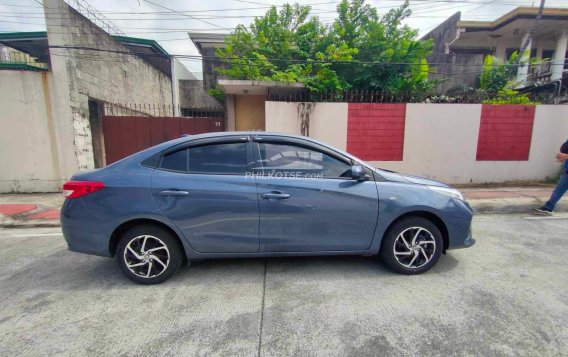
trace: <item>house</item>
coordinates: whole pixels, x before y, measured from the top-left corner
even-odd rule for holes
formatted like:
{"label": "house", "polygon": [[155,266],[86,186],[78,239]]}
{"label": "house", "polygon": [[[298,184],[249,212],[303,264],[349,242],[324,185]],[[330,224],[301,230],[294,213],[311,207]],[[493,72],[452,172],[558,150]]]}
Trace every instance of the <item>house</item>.
{"label": "house", "polygon": [[215,57],[215,49],[224,47],[227,34],[205,33],[187,33],[202,57],[202,65],[203,79],[200,84],[205,91],[214,88],[222,90],[225,94],[225,100],[224,104],[226,116],[225,128],[230,131],[253,130],[266,130],[265,103],[269,94],[280,94],[295,93],[301,91],[305,86],[300,83],[286,83],[270,81],[263,81],[228,79],[219,74],[215,68],[222,68],[227,65],[224,61]]}
{"label": "house", "polygon": [[536,19],[540,10],[535,7],[519,7],[492,21],[462,21],[460,11],[450,17],[423,37],[422,40],[433,39],[433,53],[429,56],[428,61],[435,74],[430,75],[430,79],[440,79],[444,81],[438,89],[441,93],[457,86],[475,86],[479,76],[486,55],[492,55],[502,61],[509,59],[512,53],[521,49],[525,45],[527,56],[521,60],[528,62],[528,58],[541,60],[542,64],[520,66],[517,70],[517,80],[520,87],[539,86],[557,82],[567,75],[568,63],[567,59],[568,25],[568,8],[545,8],[540,19]]}

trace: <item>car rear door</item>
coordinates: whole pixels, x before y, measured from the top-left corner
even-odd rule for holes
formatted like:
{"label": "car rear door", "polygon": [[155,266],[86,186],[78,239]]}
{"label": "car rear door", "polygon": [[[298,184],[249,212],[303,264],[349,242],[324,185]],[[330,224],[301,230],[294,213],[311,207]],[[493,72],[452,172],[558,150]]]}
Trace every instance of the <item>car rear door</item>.
{"label": "car rear door", "polygon": [[358,251],[368,249],[372,241],[378,217],[378,194],[376,185],[371,176],[368,181],[355,181],[350,177],[351,160],[325,148],[316,146],[307,141],[273,136],[258,136],[253,144],[254,164],[251,169],[257,174],[256,180],[259,197],[261,251],[268,252]]}
{"label": "car rear door", "polygon": [[254,177],[246,175],[247,163],[251,161],[252,154],[248,136],[233,137],[193,142],[185,146],[172,149],[165,153],[158,168],[154,171],[151,183],[152,193],[158,207],[182,232],[192,247],[198,252],[217,253],[232,253],[255,252],[259,251],[259,211]]}

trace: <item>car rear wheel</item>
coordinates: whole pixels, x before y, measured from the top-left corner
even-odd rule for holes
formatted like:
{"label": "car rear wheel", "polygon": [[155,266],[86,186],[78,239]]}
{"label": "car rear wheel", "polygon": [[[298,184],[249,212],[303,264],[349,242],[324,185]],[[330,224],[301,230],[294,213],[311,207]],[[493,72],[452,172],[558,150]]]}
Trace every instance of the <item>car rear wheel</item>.
{"label": "car rear wheel", "polygon": [[159,227],[151,225],[142,225],[131,228],[123,235],[119,243],[116,256],[119,264],[123,272],[128,278],[137,283],[144,284],[158,284],[170,278],[180,267],[183,259],[182,252],[176,239],[167,231]]}
{"label": "car rear wheel", "polygon": [[408,217],[395,224],[388,232],[384,239],[380,253],[382,260],[392,269],[397,272],[410,275],[423,273],[435,265],[439,258],[443,247],[442,235],[436,225],[427,219],[419,217]]}

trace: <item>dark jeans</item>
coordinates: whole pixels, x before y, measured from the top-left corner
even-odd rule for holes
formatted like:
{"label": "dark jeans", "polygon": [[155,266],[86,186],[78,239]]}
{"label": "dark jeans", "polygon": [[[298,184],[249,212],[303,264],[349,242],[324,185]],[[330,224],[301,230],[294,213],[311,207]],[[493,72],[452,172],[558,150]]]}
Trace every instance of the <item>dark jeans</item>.
{"label": "dark jeans", "polygon": [[560,178],[555,189],[552,194],[549,200],[545,205],[546,208],[552,211],[557,203],[562,197],[568,189],[568,173],[564,172],[560,177]]}

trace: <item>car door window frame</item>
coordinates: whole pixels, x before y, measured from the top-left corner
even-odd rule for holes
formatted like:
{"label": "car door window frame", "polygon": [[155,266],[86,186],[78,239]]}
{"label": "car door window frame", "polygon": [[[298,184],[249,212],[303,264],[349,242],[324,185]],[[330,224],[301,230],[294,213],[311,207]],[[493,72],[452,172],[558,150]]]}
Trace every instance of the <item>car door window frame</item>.
{"label": "car door window frame", "polygon": [[[253,163],[252,157],[253,157],[251,142],[250,137],[241,135],[239,136],[215,138],[210,138],[188,141],[167,149],[162,152],[157,165],[156,169],[164,171],[189,175],[213,175],[236,176],[245,176]],[[189,172],[189,150],[195,147],[228,144],[233,144],[235,143],[241,143],[245,144],[246,157],[245,160],[245,169],[244,173],[224,173],[202,172]],[[169,170],[161,167],[164,156],[176,152],[181,151],[186,149],[186,171]]]}

